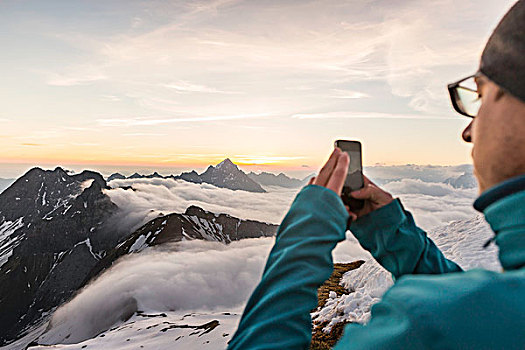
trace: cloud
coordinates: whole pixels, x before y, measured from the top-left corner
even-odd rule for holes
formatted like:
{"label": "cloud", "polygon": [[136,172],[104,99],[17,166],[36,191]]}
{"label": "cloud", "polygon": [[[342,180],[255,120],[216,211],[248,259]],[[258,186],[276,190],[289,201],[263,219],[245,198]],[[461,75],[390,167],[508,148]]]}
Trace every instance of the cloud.
{"label": "cloud", "polygon": [[83,142],[74,142],[70,144],[72,145],[86,147],[96,146],[100,145],[99,143]]}
{"label": "cloud", "polygon": [[[451,195],[457,191],[449,185],[438,183],[427,183],[422,181],[418,179],[405,179],[403,180],[390,182],[384,186],[387,189],[392,192],[399,194],[412,194],[424,196],[442,197],[444,196]],[[465,193],[461,193],[462,195]]]}
{"label": "cloud", "polygon": [[121,135],[124,136],[165,136],[169,134],[157,133],[152,133],[138,132],[136,133],[125,133]]}
{"label": "cloud", "polygon": [[333,94],[329,96],[333,98],[348,99],[358,99],[371,97],[368,94],[357,91],[353,91],[336,89],[331,89]]}
{"label": "cloud", "polygon": [[478,214],[471,205],[477,196],[477,188],[463,189],[457,189],[447,184],[435,183],[428,183],[420,180],[408,179],[398,181],[390,182],[384,185],[383,188],[402,200],[403,206],[413,214],[417,225],[425,229],[430,229],[450,222],[454,220],[462,220],[471,218]]}
{"label": "cloud", "polygon": [[117,96],[113,95],[105,95],[101,97],[103,100],[117,102],[117,101],[121,101],[121,98]]}
{"label": "cloud", "polygon": [[414,114],[406,114],[386,113],[364,112],[344,111],[339,112],[314,113],[310,114],[293,114],[290,118],[299,119],[405,119],[436,120],[453,119],[457,119],[457,117],[445,117],[436,115]]}
{"label": "cloud", "polygon": [[66,127],[61,127],[65,130],[82,131],[92,131],[96,129],[84,127],[72,126],[64,126]]}
{"label": "cloud", "polygon": [[[160,214],[181,213],[190,205],[196,205],[216,213],[225,213],[244,219],[251,219],[275,224],[279,224],[286,213],[296,194],[301,189],[290,189],[273,187],[266,193],[256,193],[218,188],[209,184],[196,184],[180,180],[154,178],[156,179],[137,179],[113,180],[109,184],[113,189],[105,191],[122,210],[119,216],[119,227],[136,228]],[[452,166],[378,166],[365,168],[365,174],[384,189],[401,198],[406,208],[414,213],[416,222],[424,228],[429,229],[455,220],[468,218],[477,215],[471,205],[477,194],[477,188],[457,189],[443,182],[450,178],[455,178],[473,169],[470,165]],[[132,186],[134,190],[118,188]]]}
{"label": "cloud", "polygon": [[452,177],[457,177],[465,173],[472,174],[473,169],[472,165],[468,164],[453,166],[418,165],[408,164],[407,165],[387,166],[377,166],[365,167],[364,172],[367,176],[374,179],[376,183],[383,184],[388,182],[409,179],[417,179],[425,182],[434,183],[442,183]]}
{"label": "cloud", "polygon": [[266,258],[272,246],[273,238],[243,240],[226,245],[217,242],[195,241],[188,241],[146,250],[139,254],[134,254],[124,258],[84,289],[71,301],[58,309],[54,314],[51,321],[51,329],[45,337],[51,339],[70,334],[64,342],[75,343],[93,337],[120,321],[123,314],[132,314],[138,310],[148,312],[168,310],[175,311],[204,311],[242,308],[261,276]]}
{"label": "cloud", "polygon": [[241,92],[219,90],[211,87],[190,83],[186,81],[179,81],[166,84],[163,86],[170,89],[173,89],[178,92],[183,93],[188,93],[192,92],[201,93],[205,93],[228,94],[238,94]]}
{"label": "cloud", "polygon": [[465,164],[456,166],[436,166],[430,165],[426,166],[416,165],[388,166],[381,166],[365,167],[364,172],[373,182],[393,195],[400,198],[405,208],[412,213],[417,224],[424,229],[428,230],[455,220],[461,220],[471,218],[479,213],[473,209],[472,204],[478,194],[477,188],[455,188],[444,182],[449,179],[454,179],[466,173],[472,175],[472,165]]}
{"label": "cloud", "polygon": [[227,120],[249,119],[265,117],[270,115],[266,113],[254,113],[250,114],[228,115],[223,115],[199,117],[193,117],[189,118],[185,117],[175,118],[165,118],[161,119],[153,118],[133,118],[129,119],[121,118],[97,119],[97,123],[102,126],[108,127],[125,126],[149,126],[178,123],[188,123],[203,122]]}
{"label": "cloud", "polygon": [[47,81],[47,84],[53,86],[65,86],[63,87],[82,85],[88,85],[95,82],[108,79],[108,77],[102,74],[97,74],[75,75],[63,75],[55,74],[55,76]]}
{"label": "cloud", "polygon": [[112,187],[132,186],[134,190],[118,188],[106,190],[106,193],[121,210],[117,226],[126,230],[130,228],[135,229],[162,213],[166,215],[170,213],[183,213],[191,204],[216,213],[226,213],[244,219],[251,219],[270,223],[279,224],[299,189],[276,188],[273,192],[261,193],[256,193],[219,188],[209,184],[196,184],[180,180],[155,178],[157,179],[137,179],[113,180],[108,184]]}

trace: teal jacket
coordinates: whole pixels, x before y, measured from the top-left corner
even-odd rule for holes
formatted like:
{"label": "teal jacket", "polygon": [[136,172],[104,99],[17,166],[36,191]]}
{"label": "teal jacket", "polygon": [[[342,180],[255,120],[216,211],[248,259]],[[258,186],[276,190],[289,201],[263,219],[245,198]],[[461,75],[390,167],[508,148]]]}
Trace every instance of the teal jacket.
{"label": "teal jacket", "polygon": [[[384,295],[381,301],[372,307],[370,321],[367,325],[348,324],[334,349],[399,349],[418,348],[443,349],[525,349],[525,175],[504,182],[485,192],[474,203],[475,208],[482,211],[495,234],[495,242],[499,247],[499,259],[506,272],[496,272],[479,269],[463,272],[460,267],[446,258],[420,228],[416,226],[411,214],[405,210],[398,199],[352,223],[349,228],[363,246],[370,251],[376,260],[394,276],[395,284]],[[340,198],[331,190],[315,185],[308,185],[299,192],[279,228],[260,282],[249,299],[236,332],[229,343],[228,349],[308,349],[311,339],[311,310],[317,306],[317,289],[330,275],[333,269],[332,251],[336,244],[344,239],[348,215]]]}

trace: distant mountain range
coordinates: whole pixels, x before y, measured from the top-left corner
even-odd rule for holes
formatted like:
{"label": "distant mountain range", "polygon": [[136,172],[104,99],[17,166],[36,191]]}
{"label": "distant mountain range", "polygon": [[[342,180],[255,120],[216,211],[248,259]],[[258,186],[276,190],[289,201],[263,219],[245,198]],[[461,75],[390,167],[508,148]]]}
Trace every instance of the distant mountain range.
{"label": "distant mountain range", "polygon": [[[278,226],[250,220],[244,220],[224,214],[214,214],[192,205],[182,214],[171,214],[154,219],[133,232],[126,232],[115,225],[119,217],[119,209],[102,190],[108,188],[106,182],[100,174],[88,170],[76,175],[69,175],[61,167],[49,172],[35,167],[18,179],[0,195],[0,311],[0,345],[6,344],[22,335],[24,329],[40,320],[68,299],[91,279],[109,267],[119,256],[140,251],[147,247],[168,242],[193,239],[217,241],[228,243],[245,238],[273,236]],[[234,170],[230,164],[224,162],[215,167],[208,168],[205,179],[215,181]],[[228,183],[227,176],[223,183]]]}
{"label": "distant mountain range", "polygon": [[289,188],[298,188],[305,185],[310,176],[302,180],[294,178],[289,177],[283,173],[276,175],[272,173],[264,172],[257,174],[253,172],[248,173],[248,177],[262,185],[267,186],[277,186]]}
{"label": "distant mountain range", "polygon": [[128,177],[119,173],[115,173],[109,176],[107,180],[109,182],[113,180],[126,179],[155,178],[164,178],[179,179],[195,183],[207,183],[218,187],[236,190],[243,190],[251,192],[266,192],[262,186],[277,186],[289,188],[298,188],[306,184],[311,175],[302,180],[291,178],[282,173],[278,175],[266,172],[258,174],[251,172],[247,174],[241,170],[228,158],[215,166],[209,166],[204,173],[198,174],[194,169],[190,172],[184,172],[179,175],[174,175],[162,176],[157,172],[147,175],[143,175],[135,173]]}

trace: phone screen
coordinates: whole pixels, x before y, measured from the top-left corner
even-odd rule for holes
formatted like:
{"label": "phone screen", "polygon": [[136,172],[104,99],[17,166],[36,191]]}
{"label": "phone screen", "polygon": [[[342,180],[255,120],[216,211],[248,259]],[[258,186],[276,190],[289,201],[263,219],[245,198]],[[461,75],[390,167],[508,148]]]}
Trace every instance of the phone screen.
{"label": "phone screen", "polygon": [[339,140],[335,142],[335,146],[348,153],[350,157],[350,160],[347,177],[346,176],[344,187],[348,187],[352,191],[359,189],[363,187],[362,167],[361,144],[357,141],[353,141]]}

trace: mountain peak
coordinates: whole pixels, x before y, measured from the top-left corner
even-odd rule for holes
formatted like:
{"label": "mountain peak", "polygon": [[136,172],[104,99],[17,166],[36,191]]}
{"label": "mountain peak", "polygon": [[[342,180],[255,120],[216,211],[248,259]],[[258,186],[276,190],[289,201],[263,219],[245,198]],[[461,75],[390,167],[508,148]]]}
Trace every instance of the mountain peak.
{"label": "mountain peak", "polygon": [[226,158],[226,159],[219,163],[216,167],[218,169],[238,169],[238,167],[228,158]]}

